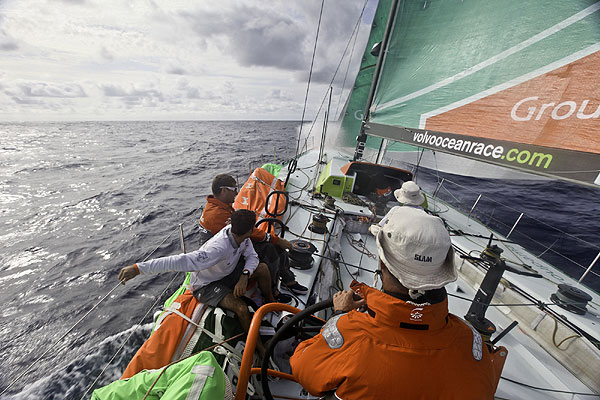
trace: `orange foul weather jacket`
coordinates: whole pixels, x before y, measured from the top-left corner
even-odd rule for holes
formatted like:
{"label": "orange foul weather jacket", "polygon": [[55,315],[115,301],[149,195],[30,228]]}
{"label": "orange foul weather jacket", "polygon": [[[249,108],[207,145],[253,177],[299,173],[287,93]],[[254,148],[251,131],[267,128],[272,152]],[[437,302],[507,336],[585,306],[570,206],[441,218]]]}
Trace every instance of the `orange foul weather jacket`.
{"label": "orange foul weather jacket", "polygon": [[[224,227],[229,224],[229,221],[234,210],[232,206],[217,199],[212,195],[207,196],[207,202],[199,222],[202,227],[207,230],[210,234],[214,235],[220,231]],[[270,235],[261,230],[255,228],[252,234],[251,239],[253,243],[270,242],[274,244],[278,244],[279,238],[275,235]]]}
{"label": "orange foul weather jacket", "polygon": [[366,299],[368,307],[375,313],[374,317],[366,313],[354,311],[330,318],[320,333],[313,338],[300,343],[290,361],[294,377],[314,396],[321,396],[333,390],[337,398],[345,400],[358,399],[493,399],[506,355],[505,348],[490,354],[481,340],[481,336],[458,317],[448,313],[447,297],[440,303],[429,305],[419,305],[398,299],[366,285],[355,283],[351,286]]}

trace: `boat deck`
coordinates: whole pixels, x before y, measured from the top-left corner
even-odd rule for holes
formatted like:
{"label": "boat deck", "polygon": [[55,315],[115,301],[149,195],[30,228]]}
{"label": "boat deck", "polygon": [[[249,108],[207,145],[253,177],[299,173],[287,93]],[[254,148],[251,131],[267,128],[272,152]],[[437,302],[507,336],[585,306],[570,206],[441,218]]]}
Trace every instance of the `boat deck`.
{"label": "boat deck", "polygon": [[[352,233],[340,229],[341,225],[332,212],[326,214],[330,219],[328,225],[329,233],[322,235],[309,231],[308,226],[313,216],[323,209],[323,200],[311,197],[311,189],[317,175],[318,152],[310,152],[299,158],[296,171],[291,174],[287,188],[291,200],[298,202],[284,219],[289,229],[285,237],[289,240],[300,238],[309,241],[318,248],[314,264],[309,270],[294,270],[298,282],[312,289],[313,301],[329,298],[341,284],[345,289],[354,278],[373,286],[373,272],[377,266],[377,252],[374,237],[359,227],[351,226]],[[567,342],[554,349],[543,339],[549,335],[544,329],[552,331],[553,320],[535,306],[507,306],[489,307],[486,317],[493,321],[499,333],[518,318],[520,325],[506,335],[499,343],[508,349],[509,355],[503,371],[503,377],[529,385],[559,391],[590,393],[590,388],[579,379],[583,375],[591,375],[583,378],[591,388],[600,368],[600,352],[584,338],[573,339],[577,344]],[[574,280],[528,252],[517,244],[497,243],[504,251],[503,256],[509,261],[530,266],[545,277],[532,278],[505,271],[503,285],[497,291],[492,304],[521,304],[529,302],[513,290],[515,286],[542,303],[552,303],[549,296],[556,291],[558,283],[577,284]],[[463,317],[471,303],[452,295],[473,299],[485,272],[483,268],[457,257],[460,272],[458,281],[448,286],[450,313]],[[451,228],[487,237],[493,232],[477,221],[442,202],[431,199],[428,207],[438,212]],[[585,396],[537,390],[501,378],[496,396],[500,398],[557,399],[590,398]],[[595,337],[600,337],[600,296],[587,290],[594,298],[588,305],[589,312],[583,316],[570,313],[555,305],[547,306],[559,314],[566,315],[567,320]],[[460,252],[477,256],[486,245],[488,239],[465,236],[452,236],[453,245]],[[373,216],[369,208],[348,204],[337,198],[335,204],[347,215]],[[280,391],[301,390],[292,383],[276,382],[272,385],[274,394]],[[318,256],[328,254],[326,247],[342,255],[337,267],[329,259]],[[554,339],[558,342],[573,332],[562,326]],[[310,295],[298,296],[301,302],[308,303]],[[324,157],[343,156],[335,151]],[[285,168],[279,177],[287,175]],[[494,232],[494,237],[502,238]]]}

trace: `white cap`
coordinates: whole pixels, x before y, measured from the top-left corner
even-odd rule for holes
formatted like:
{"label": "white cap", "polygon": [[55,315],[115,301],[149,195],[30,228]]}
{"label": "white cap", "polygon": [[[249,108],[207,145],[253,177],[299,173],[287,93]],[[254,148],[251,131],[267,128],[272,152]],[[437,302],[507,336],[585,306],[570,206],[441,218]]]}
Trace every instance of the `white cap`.
{"label": "white cap", "polygon": [[409,289],[422,290],[438,289],[457,279],[457,273],[454,261],[454,254],[449,235],[441,219],[426,213],[422,210],[410,207],[398,207],[390,212],[390,216],[383,227],[372,225],[369,230],[376,236],[379,257],[393,276],[397,278],[403,286]]}
{"label": "white cap", "polygon": [[404,205],[413,205],[418,206],[422,204],[425,200],[423,194],[422,194],[418,185],[412,181],[408,181],[403,184],[401,188],[396,190],[394,194],[397,200]]}

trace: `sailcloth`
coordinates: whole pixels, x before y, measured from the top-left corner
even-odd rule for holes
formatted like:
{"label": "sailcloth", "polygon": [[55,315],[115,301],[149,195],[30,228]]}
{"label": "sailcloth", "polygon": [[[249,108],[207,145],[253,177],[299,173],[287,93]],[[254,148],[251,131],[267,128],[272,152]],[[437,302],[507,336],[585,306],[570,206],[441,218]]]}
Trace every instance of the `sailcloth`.
{"label": "sailcloth", "polygon": [[449,1],[399,2],[389,42],[366,129],[368,134],[521,170],[596,186],[600,184],[600,91],[598,87],[600,72],[600,1],[573,0],[566,2],[547,0],[531,1],[513,0],[464,2],[460,0]]}

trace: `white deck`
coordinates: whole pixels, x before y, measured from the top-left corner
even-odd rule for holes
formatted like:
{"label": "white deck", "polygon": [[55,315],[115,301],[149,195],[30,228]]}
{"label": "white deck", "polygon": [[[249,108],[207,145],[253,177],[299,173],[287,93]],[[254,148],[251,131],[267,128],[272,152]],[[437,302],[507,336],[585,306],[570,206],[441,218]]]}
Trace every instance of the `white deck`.
{"label": "white deck", "polygon": [[[538,333],[522,322],[498,343],[510,350],[502,376],[530,385],[556,390],[591,393],[590,389],[562,364],[569,365],[575,356],[568,353],[562,357],[561,350],[553,349],[554,353],[547,351],[548,345],[535,337]],[[316,209],[308,209],[304,206],[323,207],[321,199],[311,199],[310,193],[316,173],[317,152],[309,152],[299,159],[297,169],[291,176],[287,187],[291,199],[297,201],[302,205],[292,207],[285,221],[290,230],[285,237],[289,240],[300,238],[310,241],[318,248],[318,253],[323,254],[326,236],[316,234],[307,229],[313,215],[317,213]],[[507,259],[530,265],[545,278],[533,278],[506,272],[504,278],[540,301],[551,304],[550,295],[556,291],[558,282],[577,286],[575,281],[529,253],[518,245],[510,244],[499,244],[504,250],[503,256]],[[367,255],[361,254],[351,246],[348,233],[340,232],[330,243],[338,242],[341,246],[341,253],[346,263],[371,270],[376,270],[376,258],[369,255],[377,253],[374,238],[368,233],[350,235],[354,240],[362,240],[368,250]],[[517,399],[586,399],[591,397],[535,390],[501,379],[496,396],[500,398]],[[600,296],[587,290],[594,298],[588,306],[589,313],[584,316],[573,314],[556,306],[550,306],[578,326],[596,337],[600,337]],[[442,203],[431,200],[429,206],[444,210],[440,214],[450,226],[471,233],[489,237],[491,231],[474,220]],[[474,278],[477,274],[484,276],[480,268],[462,260],[458,263],[464,263],[458,281],[447,286],[449,295],[455,294],[473,299],[481,278]],[[544,314],[535,307],[504,307],[489,307],[486,317],[495,323],[499,333],[517,317],[521,318],[518,308]],[[487,239],[459,236],[452,236],[453,244],[467,253],[478,255],[487,243]],[[600,352],[593,347],[584,339],[578,339],[585,352],[585,364],[594,379],[600,369]],[[352,278],[373,285],[373,274],[351,267],[347,269],[340,264],[340,277],[346,289]],[[310,270],[294,270],[298,281],[309,288],[313,287],[322,258],[314,255],[315,263]],[[469,309],[470,302],[450,296],[449,303],[451,313],[463,317]],[[336,198],[336,206],[355,215],[370,215],[369,209],[347,204]],[[284,392],[300,394],[298,386],[291,383],[277,382],[271,386],[274,394]],[[495,297],[493,303],[499,303],[516,295],[503,285],[503,297]],[[320,298],[328,298],[327,291],[332,292],[336,289],[322,288]],[[557,334],[558,341],[567,336],[562,329]],[[299,296],[303,302],[307,302],[309,295]],[[329,231],[333,229],[334,220],[328,223]],[[279,175],[284,177],[288,173],[284,168]],[[330,152],[329,157],[341,156]],[[314,293],[320,289],[315,287]]]}

